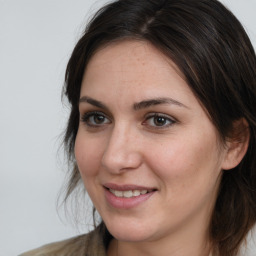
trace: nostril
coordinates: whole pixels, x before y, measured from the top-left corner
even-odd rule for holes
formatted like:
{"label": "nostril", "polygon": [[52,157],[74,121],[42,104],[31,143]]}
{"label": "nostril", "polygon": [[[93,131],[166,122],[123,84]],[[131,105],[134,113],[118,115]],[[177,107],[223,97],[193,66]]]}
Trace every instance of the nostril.
{"label": "nostril", "polygon": [[136,169],[141,165],[142,161],[140,154],[135,151],[134,152],[131,148],[130,150],[126,148],[118,151],[114,151],[113,149],[109,149],[103,156],[101,162],[102,166],[107,170],[111,172],[117,173],[118,172],[130,171]]}

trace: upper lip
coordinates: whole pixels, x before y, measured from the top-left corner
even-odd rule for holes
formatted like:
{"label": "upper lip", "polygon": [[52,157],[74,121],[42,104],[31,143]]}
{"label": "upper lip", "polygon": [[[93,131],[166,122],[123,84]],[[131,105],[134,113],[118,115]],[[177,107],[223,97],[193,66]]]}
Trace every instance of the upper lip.
{"label": "upper lip", "polygon": [[116,190],[121,191],[138,190],[146,190],[150,191],[155,190],[157,189],[153,187],[139,186],[141,185],[127,184],[123,184],[123,185],[111,183],[105,183],[103,186],[108,189]]}

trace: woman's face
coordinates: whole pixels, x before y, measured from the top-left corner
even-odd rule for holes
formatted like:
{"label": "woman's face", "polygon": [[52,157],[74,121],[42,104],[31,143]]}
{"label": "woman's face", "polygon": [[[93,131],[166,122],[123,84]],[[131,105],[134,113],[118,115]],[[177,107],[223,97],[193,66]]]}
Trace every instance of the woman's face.
{"label": "woman's face", "polygon": [[127,241],[151,241],[176,234],[185,235],[196,230],[206,233],[211,212],[216,199],[222,166],[225,160],[226,151],[220,144],[216,130],[205,112],[180,74],[175,65],[150,44],[145,42],[126,41],[107,46],[98,51],[89,62],[82,83],[79,106],[80,116],[80,122],[75,145],[75,155],[81,176],[94,205],[103,219],[108,229],[117,239]]}

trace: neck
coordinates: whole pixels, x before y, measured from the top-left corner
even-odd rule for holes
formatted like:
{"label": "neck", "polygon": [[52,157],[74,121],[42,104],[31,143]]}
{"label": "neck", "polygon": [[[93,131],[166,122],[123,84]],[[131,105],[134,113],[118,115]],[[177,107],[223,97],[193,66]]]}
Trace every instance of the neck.
{"label": "neck", "polygon": [[180,240],[167,238],[163,241],[163,240],[159,241],[137,242],[128,242],[120,241],[113,239],[110,244],[107,256],[128,256],[132,255],[137,256],[154,256],[158,255],[165,256],[210,256],[211,248],[210,243],[202,239],[198,240],[200,238],[193,236],[189,239],[185,239]]}
{"label": "neck", "polygon": [[195,245],[191,243],[191,246],[186,245],[186,248],[176,245],[171,248],[170,244],[168,251],[166,248],[155,246],[154,244],[148,243],[132,246],[128,243],[124,243],[119,241],[116,241],[115,248],[116,248],[114,256],[126,256],[130,255],[139,256],[154,256],[158,255],[165,256],[171,256],[169,255],[176,256],[209,256],[210,254],[210,246],[208,245],[196,246]]}
{"label": "neck", "polygon": [[109,248],[108,256],[128,256],[132,255],[137,256],[154,256],[158,255],[165,256],[209,256],[212,249],[208,229],[210,220],[209,219],[210,214],[207,209],[206,212],[202,212],[199,214],[195,214],[195,218],[190,219],[184,222],[183,225],[161,234],[160,236],[148,237],[147,239],[138,241],[120,241],[113,239]]}
{"label": "neck", "polygon": [[144,241],[122,241],[114,239],[111,242],[109,247],[108,256],[128,256],[132,255],[137,256],[154,256],[158,255],[165,256],[209,256],[211,251],[211,245],[209,236],[209,232],[206,223],[209,223],[208,220],[203,220],[201,217],[201,222],[196,221],[194,222],[184,223],[183,228],[179,227],[179,230],[173,230],[169,233],[163,236],[150,238]]}

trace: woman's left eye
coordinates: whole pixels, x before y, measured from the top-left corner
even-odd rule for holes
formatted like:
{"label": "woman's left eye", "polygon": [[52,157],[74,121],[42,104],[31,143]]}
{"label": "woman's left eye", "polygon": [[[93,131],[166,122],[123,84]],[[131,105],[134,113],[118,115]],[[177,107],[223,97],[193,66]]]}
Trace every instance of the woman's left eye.
{"label": "woman's left eye", "polygon": [[176,123],[176,121],[170,117],[162,114],[156,114],[158,113],[151,115],[147,117],[143,124],[148,125],[146,126],[151,126],[155,128],[159,128],[159,129],[168,127]]}

